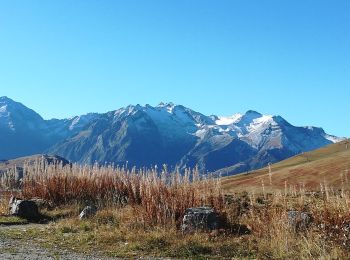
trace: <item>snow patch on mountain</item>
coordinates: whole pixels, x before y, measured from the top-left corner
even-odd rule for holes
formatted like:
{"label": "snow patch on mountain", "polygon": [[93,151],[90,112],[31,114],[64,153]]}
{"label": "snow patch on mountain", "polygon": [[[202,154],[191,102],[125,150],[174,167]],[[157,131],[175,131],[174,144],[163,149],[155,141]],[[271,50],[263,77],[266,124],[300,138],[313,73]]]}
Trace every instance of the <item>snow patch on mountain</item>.
{"label": "snow patch on mountain", "polygon": [[175,104],[171,102],[167,103],[161,102],[157,107],[157,108],[161,108],[165,109],[168,113],[173,113],[173,111],[176,106]]}
{"label": "snow patch on mountain", "polygon": [[[7,112],[7,105],[4,105],[0,107],[0,113],[5,113]],[[1,114],[0,115],[1,117]]]}
{"label": "snow patch on mountain", "polygon": [[181,106],[174,105],[173,103],[162,103],[156,107],[148,106],[139,108],[140,110],[148,116],[153,122],[157,127],[162,137],[171,140],[176,140],[180,136],[184,136],[193,134],[198,128],[197,123],[185,109]]}
{"label": "snow patch on mountain", "polygon": [[205,136],[207,132],[207,129],[202,128],[202,129],[197,130],[195,134],[195,136],[200,137],[198,138],[203,139]]}
{"label": "snow patch on mountain", "polygon": [[249,132],[254,133],[258,133],[262,132],[265,128],[274,123],[276,124],[274,121],[272,116],[268,115],[262,115],[261,117],[254,119],[253,120],[250,124],[246,126],[246,128]]}
{"label": "snow patch on mountain", "polygon": [[69,127],[70,131],[71,130],[78,124],[80,120],[80,116],[75,116],[77,117],[73,118],[71,125]]}
{"label": "snow patch on mountain", "polygon": [[218,120],[215,121],[216,124],[222,126],[226,126],[231,125],[237,122],[241,119],[243,115],[238,113],[228,117],[220,116],[219,115]]}
{"label": "snow patch on mountain", "polygon": [[346,138],[337,137],[332,135],[325,134],[324,137],[328,140],[334,143],[336,143],[346,140]]}
{"label": "snow patch on mountain", "polygon": [[76,116],[70,119],[70,124],[68,128],[71,131],[77,128],[81,128],[95,119],[98,118],[99,114],[95,113],[87,113],[89,114],[78,116]]}

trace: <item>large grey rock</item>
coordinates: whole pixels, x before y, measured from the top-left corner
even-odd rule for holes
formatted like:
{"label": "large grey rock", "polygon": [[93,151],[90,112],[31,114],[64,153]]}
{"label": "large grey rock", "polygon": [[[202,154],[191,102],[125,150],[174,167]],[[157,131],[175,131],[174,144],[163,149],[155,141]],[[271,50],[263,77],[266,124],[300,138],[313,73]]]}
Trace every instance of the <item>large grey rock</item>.
{"label": "large grey rock", "polygon": [[82,211],[79,216],[80,219],[84,219],[92,217],[97,214],[97,208],[94,206],[86,206]]}
{"label": "large grey rock", "polygon": [[36,220],[40,218],[40,215],[37,204],[33,201],[29,200],[24,200],[13,197],[11,197],[9,203],[9,210],[11,215],[19,216],[20,217],[30,220]]}
{"label": "large grey rock", "polygon": [[182,227],[181,225],[182,232],[187,233],[188,233],[196,231],[209,231],[219,229],[223,227],[223,222],[220,216],[216,213],[214,209],[209,207],[199,207],[195,208],[191,208],[187,209],[183,218]]}
{"label": "large grey rock", "polygon": [[312,221],[312,217],[310,213],[298,211],[296,211],[292,210],[294,211],[289,211],[287,212],[288,224],[289,225],[295,229],[297,230],[301,230],[305,229],[310,225]]}

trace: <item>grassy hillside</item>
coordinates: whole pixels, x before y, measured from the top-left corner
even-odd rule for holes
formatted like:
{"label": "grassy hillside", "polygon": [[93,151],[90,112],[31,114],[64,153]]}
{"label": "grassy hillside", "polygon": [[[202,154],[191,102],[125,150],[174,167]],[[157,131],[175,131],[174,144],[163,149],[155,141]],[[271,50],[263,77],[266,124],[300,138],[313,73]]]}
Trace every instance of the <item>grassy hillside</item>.
{"label": "grassy hillside", "polygon": [[39,162],[42,160],[50,164],[55,163],[57,164],[62,163],[65,165],[69,163],[67,160],[59,156],[54,155],[52,156],[50,155],[38,154],[36,155],[22,157],[10,160],[0,160],[0,173],[6,171],[13,169],[17,166],[17,170],[21,170],[25,164],[29,164],[32,165],[37,162]]}
{"label": "grassy hillside", "polygon": [[267,167],[248,173],[227,177],[222,180],[224,190],[227,192],[250,191],[254,190],[260,193],[264,189],[268,191],[280,189],[305,187],[307,189],[317,190],[321,189],[321,184],[331,187],[339,188],[343,185],[348,185],[348,179],[350,180],[349,172],[350,168],[350,140],[348,140],[327,146],[323,148],[310,152],[301,154],[275,164],[271,165],[271,174],[269,174],[269,167]]}

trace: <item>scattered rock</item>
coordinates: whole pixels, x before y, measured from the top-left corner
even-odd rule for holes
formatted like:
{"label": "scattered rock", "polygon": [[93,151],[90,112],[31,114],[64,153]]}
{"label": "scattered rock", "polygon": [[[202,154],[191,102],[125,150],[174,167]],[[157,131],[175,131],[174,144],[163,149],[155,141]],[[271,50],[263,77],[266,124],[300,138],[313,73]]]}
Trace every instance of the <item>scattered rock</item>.
{"label": "scattered rock", "polygon": [[287,212],[288,224],[296,230],[303,230],[307,228],[311,223],[312,221],[312,217],[310,213],[297,211],[289,211]]}
{"label": "scattered rock", "polygon": [[96,207],[92,205],[93,206],[86,206],[82,211],[79,216],[80,219],[84,219],[92,217],[97,214],[97,209]]}
{"label": "scattered rock", "polygon": [[40,217],[40,215],[37,204],[33,201],[29,200],[24,200],[16,198],[12,196],[10,199],[9,204],[9,210],[11,215],[19,216],[20,217],[30,220],[38,220]]}
{"label": "scattered rock", "polygon": [[190,208],[185,211],[181,228],[183,233],[188,233],[200,230],[201,231],[210,231],[219,229],[223,227],[223,222],[221,217],[215,212],[213,208],[207,207],[199,207],[195,208]]}

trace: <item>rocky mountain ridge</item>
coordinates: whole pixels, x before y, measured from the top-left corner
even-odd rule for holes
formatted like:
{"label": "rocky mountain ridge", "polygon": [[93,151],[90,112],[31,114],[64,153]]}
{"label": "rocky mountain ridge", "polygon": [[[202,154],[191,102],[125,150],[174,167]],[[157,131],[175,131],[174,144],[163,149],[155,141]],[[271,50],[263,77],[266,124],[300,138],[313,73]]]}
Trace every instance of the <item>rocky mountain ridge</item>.
{"label": "rocky mountain ridge", "polygon": [[248,111],[244,114],[235,114],[229,117],[207,116],[180,105],[176,105],[172,103],[161,103],[155,107],[148,105],[131,105],[127,107],[101,114],[93,113],[68,119],[59,119],[45,120],[34,111],[6,97],[0,97],[0,146],[4,148],[0,152],[0,158],[7,159],[38,153],[45,153],[56,154],[72,161],[84,164],[91,164],[97,162],[101,164],[110,163],[140,167],[150,167],[164,164],[181,169],[198,166],[201,171],[215,171],[222,168],[230,167],[231,173],[235,173],[258,168],[287,158],[299,153],[313,150],[343,139],[325,133],[322,128],[310,127],[295,127],[280,116],[263,115],[255,111]]}

